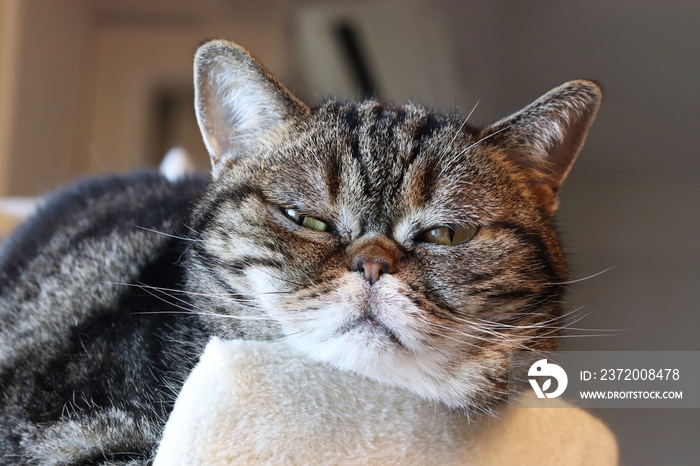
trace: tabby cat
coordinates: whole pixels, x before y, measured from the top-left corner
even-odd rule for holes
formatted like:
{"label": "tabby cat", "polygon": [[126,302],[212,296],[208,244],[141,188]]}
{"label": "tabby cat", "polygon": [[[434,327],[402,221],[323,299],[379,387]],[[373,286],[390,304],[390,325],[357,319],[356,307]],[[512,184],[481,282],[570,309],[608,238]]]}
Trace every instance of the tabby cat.
{"label": "tabby cat", "polygon": [[85,181],[51,195],[41,210],[5,241],[0,252],[0,456],[5,462],[46,464],[149,463],[178,390],[210,336],[263,340],[282,339],[311,357],[469,412],[488,412],[506,398],[507,352],[522,349],[553,350],[561,321],[562,284],[568,278],[565,261],[553,224],[558,190],[583,143],[601,100],[600,88],[590,81],[573,81],[556,88],[513,115],[484,128],[472,127],[463,116],[434,113],[413,102],[399,107],[374,100],[352,103],[330,100],[312,109],[300,102],[243,49],[229,42],[213,41],[201,46],[195,58],[196,114],[213,167],[212,181],[195,175],[173,182],[148,172]]}

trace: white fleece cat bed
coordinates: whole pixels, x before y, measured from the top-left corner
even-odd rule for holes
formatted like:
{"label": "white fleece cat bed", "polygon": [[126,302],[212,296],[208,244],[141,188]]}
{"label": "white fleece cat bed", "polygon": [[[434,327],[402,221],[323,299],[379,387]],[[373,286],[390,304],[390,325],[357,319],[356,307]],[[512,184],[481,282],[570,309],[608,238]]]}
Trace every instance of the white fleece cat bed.
{"label": "white fleece cat bed", "polygon": [[168,422],[155,461],[155,465],[305,464],[468,464],[477,465],[524,464],[543,465],[580,464],[603,465],[618,463],[615,438],[602,423],[585,412],[562,403],[562,409],[503,409],[498,419],[489,417],[472,423],[441,405],[425,401],[397,388],[393,388],[313,362],[282,343],[212,340],[180,392]]}

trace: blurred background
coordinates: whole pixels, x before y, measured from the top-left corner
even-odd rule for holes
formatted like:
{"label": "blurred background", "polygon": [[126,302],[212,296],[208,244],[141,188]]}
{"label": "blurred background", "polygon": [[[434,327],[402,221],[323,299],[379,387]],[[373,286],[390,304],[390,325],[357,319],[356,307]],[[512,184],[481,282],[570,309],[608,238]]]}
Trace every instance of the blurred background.
{"label": "blurred background", "polygon": [[[169,147],[184,146],[202,171],[209,164],[194,117],[191,62],[195,49],[206,38],[226,38],[244,45],[301,98],[310,103],[332,94],[353,99],[369,93],[400,102],[413,98],[443,110],[469,112],[478,104],[471,122],[485,123],[511,112],[566,80],[585,77],[600,82],[605,92],[604,104],[581,155],[563,188],[558,217],[575,280],[606,272],[572,285],[566,309],[589,314],[578,326],[597,329],[617,329],[613,335],[565,339],[563,350],[700,350],[700,145],[697,134],[700,115],[700,3],[681,0],[578,1],[458,0],[361,1],[203,0],[0,0],[0,197],[33,197],[83,176],[158,165]],[[605,420],[618,436],[623,465],[698,464],[700,457],[700,410],[648,409],[597,410],[594,414]],[[12,216],[2,216],[0,236],[12,228]]]}

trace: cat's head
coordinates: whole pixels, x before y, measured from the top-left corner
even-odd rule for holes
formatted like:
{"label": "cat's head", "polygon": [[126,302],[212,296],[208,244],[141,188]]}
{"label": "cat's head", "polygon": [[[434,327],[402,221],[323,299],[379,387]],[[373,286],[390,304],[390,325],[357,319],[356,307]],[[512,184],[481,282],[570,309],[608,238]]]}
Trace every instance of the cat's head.
{"label": "cat's head", "polygon": [[455,407],[485,409],[506,396],[507,352],[525,349],[553,350],[558,336],[562,285],[567,276],[565,261],[553,225],[558,189],[583,143],[601,100],[600,87],[589,81],[573,81],[556,88],[519,112],[485,128],[472,128],[463,116],[437,114],[415,103],[395,107],[372,100],[356,103],[329,101],[312,110],[295,98],[243,49],[229,42],[215,41],[200,47],[195,60],[196,112],[212,162],[214,180],[195,217],[196,240],[191,250],[189,282],[199,294],[196,309],[217,314],[210,324],[224,337],[269,338],[282,337],[315,359],[396,385]]}

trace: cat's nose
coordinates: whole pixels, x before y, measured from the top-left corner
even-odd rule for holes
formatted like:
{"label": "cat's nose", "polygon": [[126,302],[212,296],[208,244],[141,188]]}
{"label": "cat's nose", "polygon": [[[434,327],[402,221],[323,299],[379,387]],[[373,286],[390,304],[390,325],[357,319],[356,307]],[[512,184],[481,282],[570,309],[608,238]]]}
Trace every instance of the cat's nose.
{"label": "cat's nose", "polygon": [[348,248],[348,254],[350,262],[350,270],[360,272],[370,284],[374,284],[385,274],[390,274],[394,273],[402,255],[399,247],[396,242],[383,235],[371,234],[362,238]]}
{"label": "cat's nose", "polygon": [[364,260],[358,257],[355,261],[354,269],[358,271],[364,272],[364,277],[371,285],[378,281],[381,275],[389,272],[389,264],[383,261]]}

